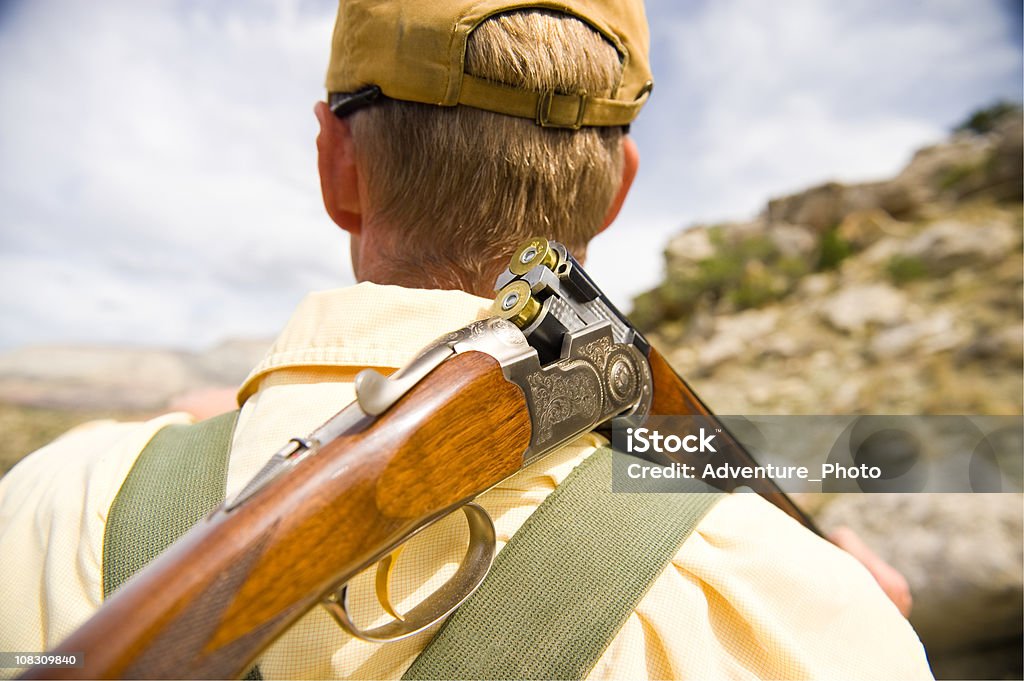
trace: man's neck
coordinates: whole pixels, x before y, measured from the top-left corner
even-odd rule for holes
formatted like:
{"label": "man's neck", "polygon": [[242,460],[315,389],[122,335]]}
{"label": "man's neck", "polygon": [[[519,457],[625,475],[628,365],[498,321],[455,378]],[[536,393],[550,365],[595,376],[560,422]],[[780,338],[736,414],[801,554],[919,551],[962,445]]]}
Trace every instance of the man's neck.
{"label": "man's neck", "polygon": [[409,253],[405,244],[391,236],[400,232],[375,226],[365,225],[361,235],[353,238],[353,261],[357,280],[412,288],[458,290],[487,298],[493,298],[495,280],[507,265],[507,256],[488,262],[473,263],[473,268],[462,267],[450,261],[426,259],[421,253]]}
{"label": "man's neck", "polygon": [[395,285],[409,288],[459,290],[485,298],[491,298],[494,294],[494,282],[497,276],[498,270],[492,275],[474,276],[466,272],[448,268],[429,267],[405,264],[401,267],[383,267],[377,266],[361,267],[356,278],[360,281],[367,281],[384,285]]}

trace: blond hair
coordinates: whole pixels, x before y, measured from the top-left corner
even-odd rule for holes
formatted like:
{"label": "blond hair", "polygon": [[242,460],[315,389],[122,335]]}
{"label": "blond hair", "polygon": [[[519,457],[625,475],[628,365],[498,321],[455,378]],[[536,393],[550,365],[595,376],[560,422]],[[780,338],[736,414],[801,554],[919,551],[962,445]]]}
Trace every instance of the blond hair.
{"label": "blond hair", "polygon": [[[622,178],[623,157],[621,128],[585,128],[577,131],[539,127],[534,121],[461,106],[450,108],[389,100],[353,114],[350,123],[376,221],[397,232],[382,242],[388,252],[380,254],[408,275],[403,283],[421,286],[483,286],[521,240],[536,233],[559,241],[579,253],[600,229]],[[527,10],[490,17],[470,35],[466,58],[466,73],[530,90],[610,95],[621,80],[622,69],[616,49],[591,27],[575,17],[541,10]]]}

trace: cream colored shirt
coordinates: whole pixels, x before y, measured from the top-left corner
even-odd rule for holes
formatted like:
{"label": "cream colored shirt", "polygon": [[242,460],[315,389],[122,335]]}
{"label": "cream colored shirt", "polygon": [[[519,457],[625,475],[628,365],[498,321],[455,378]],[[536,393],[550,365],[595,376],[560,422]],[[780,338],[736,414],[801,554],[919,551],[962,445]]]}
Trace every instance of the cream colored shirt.
{"label": "cream colored shirt", "polygon": [[[635,609],[588,678],[660,679],[783,678],[865,679],[932,678],[917,635],[860,564],[850,556],[808,532],[759,496],[745,494],[727,496],[712,508]],[[111,503],[141,449],[161,426],[192,420],[179,412],[143,423],[95,422],[79,427],[20,462],[0,483],[0,651],[42,651],[54,646],[102,604],[102,535]],[[354,398],[353,377],[366,366],[389,370],[402,366],[432,339],[485,315],[488,302],[461,292],[413,290],[364,283],[351,288],[311,294],[239,391],[241,410],[233,440],[228,476],[228,496],[238,491],[289,438],[309,433]],[[265,652],[259,663],[265,677],[398,679],[427,642],[434,630],[391,644],[369,644],[346,635],[321,608],[312,611]],[[589,434],[488,491],[479,501],[495,520],[500,548],[540,503],[603,440]],[[451,575],[462,555],[466,535],[458,513],[416,537],[399,561],[393,582],[398,609],[407,609]],[[368,572],[354,580],[349,600],[359,624],[372,627],[388,619],[376,603]]]}

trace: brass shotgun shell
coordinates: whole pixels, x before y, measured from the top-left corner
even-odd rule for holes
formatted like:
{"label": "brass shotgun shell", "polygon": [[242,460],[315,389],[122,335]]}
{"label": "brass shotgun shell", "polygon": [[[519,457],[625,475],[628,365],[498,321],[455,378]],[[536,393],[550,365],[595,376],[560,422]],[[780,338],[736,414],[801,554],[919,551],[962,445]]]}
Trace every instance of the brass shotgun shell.
{"label": "brass shotgun shell", "polygon": [[495,297],[491,310],[492,314],[512,322],[521,329],[527,327],[535,320],[541,309],[540,303],[532,296],[530,286],[522,280],[516,280],[503,287]]}
{"label": "brass shotgun shell", "polygon": [[537,265],[542,264],[552,270],[558,265],[558,254],[550,246],[548,240],[542,237],[535,236],[528,239],[521,244],[511,258],[509,266],[510,271],[516,275],[524,274]]}

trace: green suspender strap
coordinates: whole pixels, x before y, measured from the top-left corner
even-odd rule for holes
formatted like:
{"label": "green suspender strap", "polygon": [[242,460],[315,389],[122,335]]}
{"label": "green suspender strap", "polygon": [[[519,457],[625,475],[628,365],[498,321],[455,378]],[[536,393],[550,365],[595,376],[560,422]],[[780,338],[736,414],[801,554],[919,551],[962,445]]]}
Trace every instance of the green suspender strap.
{"label": "green suspender strap", "polygon": [[234,411],[191,425],[169,425],[158,431],[140,454],[113,502],[105,529],[103,551],[103,581],[104,597],[108,596],[134,573],[143,567],[224,500],[230,442],[238,412]]}
{"label": "green suspender strap", "polygon": [[[238,414],[237,410],[198,423],[169,425],[158,431],[139,455],[111,506],[104,534],[102,571],[105,598],[222,502],[225,498],[230,445]],[[243,677],[248,681],[258,681],[263,679],[257,664]]]}
{"label": "green suspender strap", "polygon": [[648,589],[721,494],[695,491],[691,493],[611,493],[612,450],[602,447],[576,468],[530,517],[499,554],[490,574],[473,596],[454,613],[406,673],[404,679],[584,679]]}
{"label": "green suspender strap", "polygon": [[[706,512],[721,496],[715,493],[633,494],[611,492],[612,450],[603,447],[578,466],[526,522],[497,556],[493,569],[476,593],[448,620],[403,677],[407,679],[579,679],[587,675],[634,608]],[[157,433],[135,463],[112,506],[104,538],[104,595],[110,593],[223,500],[235,412],[190,426],[168,426]],[[260,678],[257,667],[246,678]]]}

